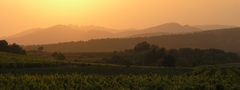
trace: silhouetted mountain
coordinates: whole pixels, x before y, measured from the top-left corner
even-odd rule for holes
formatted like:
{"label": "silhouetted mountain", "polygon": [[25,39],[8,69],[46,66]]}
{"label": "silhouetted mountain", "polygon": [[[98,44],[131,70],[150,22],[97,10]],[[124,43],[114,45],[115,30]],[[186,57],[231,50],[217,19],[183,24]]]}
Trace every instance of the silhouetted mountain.
{"label": "silhouetted mountain", "polygon": [[153,27],[148,28],[141,31],[143,33],[154,33],[159,32],[168,33],[175,34],[184,33],[188,33],[202,31],[202,30],[197,28],[186,25],[184,25],[184,26],[177,23],[168,23],[166,24],[165,24]]}
{"label": "silhouetted mountain", "polygon": [[45,44],[62,42],[77,41],[82,40],[86,40],[100,38],[104,38],[109,37],[113,34],[112,33],[108,31],[114,31],[114,30],[101,27],[93,26],[83,26],[81,27],[73,26],[57,25],[55,26],[43,29],[35,29],[26,31],[7,38],[8,41],[17,43],[22,44]]}
{"label": "silhouetted mountain", "polygon": [[[32,29],[21,32],[11,36],[9,37],[13,38],[20,38],[26,36],[24,35],[28,35],[36,32],[41,30],[43,29],[37,28],[33,29]],[[7,38],[8,38],[8,37],[4,37]]]}
{"label": "silhouetted mountain", "polygon": [[238,26],[224,25],[195,25],[197,26],[193,26],[199,28],[203,30],[210,30],[223,29],[233,28],[237,28]]}
{"label": "silhouetted mountain", "polygon": [[[133,48],[137,43],[141,42],[146,41],[153,44],[158,45],[161,47],[172,48],[203,48],[201,49],[208,48],[213,48],[225,50],[227,51],[240,52],[240,28],[233,28],[231,29],[227,29],[215,30],[199,32],[188,34],[170,35],[151,37],[145,37],[133,38],[129,38],[101,39],[91,40],[87,41],[73,42],[64,43],[47,45],[43,45],[46,51],[55,52],[53,51],[68,52],[108,52],[118,50],[116,51],[123,50]],[[35,50],[35,49],[40,46],[29,46],[25,49],[31,50]]]}
{"label": "silhouetted mountain", "polygon": [[164,35],[177,34],[181,34],[188,33],[199,32],[203,30],[197,28],[186,25],[184,26],[177,23],[167,23],[165,24],[156,26],[140,30],[134,31],[123,32],[126,33],[130,36],[133,37],[143,37],[158,36]]}
{"label": "silhouetted mountain", "polygon": [[179,24],[175,23],[166,23],[168,24],[159,25],[157,26],[144,29],[136,30],[128,30],[121,32],[118,31],[113,29],[103,28],[105,27],[91,26],[80,26],[82,27],[70,25],[69,26],[63,25],[57,25],[52,27],[46,28],[41,29],[41,28],[29,30],[9,37],[7,39],[8,41],[25,45],[36,44],[42,44],[57,43],[61,42],[78,41],[83,41],[93,39],[113,38],[133,37],[146,37],[157,36],[175,34],[180,34],[196,32],[202,31],[203,30],[194,27],[186,26],[188,25],[183,26]]}

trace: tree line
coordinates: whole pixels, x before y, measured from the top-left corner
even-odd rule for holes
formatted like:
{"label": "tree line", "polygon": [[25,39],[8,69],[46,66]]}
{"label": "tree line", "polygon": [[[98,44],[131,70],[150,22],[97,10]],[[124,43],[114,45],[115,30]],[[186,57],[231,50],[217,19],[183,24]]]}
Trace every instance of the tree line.
{"label": "tree line", "polygon": [[15,43],[11,44],[10,44],[5,40],[0,40],[0,52],[6,52],[20,54],[26,54],[26,51],[19,45]]}
{"label": "tree line", "polygon": [[107,63],[117,64],[130,65],[135,65],[154,66],[165,66],[169,67],[180,66],[189,66],[208,65],[219,64],[230,63],[239,62],[240,58],[239,58],[238,54],[230,52],[226,52],[222,50],[216,49],[195,49],[189,48],[171,49],[161,48],[158,46],[149,44],[148,42],[144,42],[137,44],[133,49],[129,49],[124,51],[116,51],[112,54],[110,58],[105,59]]}

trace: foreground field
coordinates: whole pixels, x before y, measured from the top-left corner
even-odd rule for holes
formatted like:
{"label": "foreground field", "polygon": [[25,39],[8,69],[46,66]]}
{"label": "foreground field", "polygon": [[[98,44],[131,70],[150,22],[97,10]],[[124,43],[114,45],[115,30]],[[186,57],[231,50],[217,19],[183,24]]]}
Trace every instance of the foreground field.
{"label": "foreground field", "polygon": [[199,68],[189,73],[178,75],[173,74],[163,75],[151,73],[149,74],[126,74],[112,75],[92,74],[70,73],[66,74],[62,73],[40,74],[14,73],[4,73],[0,74],[0,89],[3,90],[61,90],[180,90],[225,90],[223,89],[232,90],[240,90],[240,68],[236,67],[205,67],[203,68]]}
{"label": "foreground field", "polygon": [[0,53],[0,90],[225,90],[240,90],[240,64],[236,63],[232,64],[208,65],[196,67],[173,67],[135,66],[117,65],[94,63],[85,63],[63,60],[55,60],[49,57],[25,55],[20,55],[5,53]]}

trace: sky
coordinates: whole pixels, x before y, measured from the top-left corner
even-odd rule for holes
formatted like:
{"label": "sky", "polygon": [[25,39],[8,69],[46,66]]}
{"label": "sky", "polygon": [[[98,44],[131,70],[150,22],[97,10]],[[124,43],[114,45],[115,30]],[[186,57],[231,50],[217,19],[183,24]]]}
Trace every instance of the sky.
{"label": "sky", "polygon": [[195,25],[206,24],[213,24],[236,25],[240,25],[240,0],[0,0],[0,36],[5,36],[12,35],[19,32],[33,28],[48,27],[54,25],[62,24],[67,25],[71,24],[74,25],[95,25],[118,29],[139,28],[145,28],[151,26],[162,24],[170,22],[175,22],[183,24]]}

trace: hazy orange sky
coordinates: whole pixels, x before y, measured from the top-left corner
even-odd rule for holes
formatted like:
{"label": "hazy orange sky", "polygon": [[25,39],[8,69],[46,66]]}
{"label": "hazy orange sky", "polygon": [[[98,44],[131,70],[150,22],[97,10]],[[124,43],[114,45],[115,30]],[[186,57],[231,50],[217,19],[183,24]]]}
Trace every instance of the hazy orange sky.
{"label": "hazy orange sky", "polygon": [[240,0],[0,0],[0,36],[4,36],[9,35],[26,30],[31,28],[46,27],[58,24],[91,25],[98,25],[107,27],[112,28],[120,29],[131,28],[142,28],[155,25],[162,24],[168,22],[176,22],[184,24],[196,25],[201,24],[219,24],[236,25],[240,25]]}

